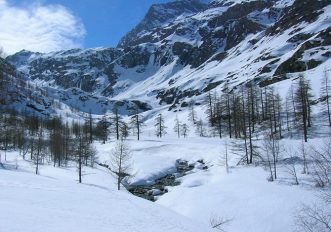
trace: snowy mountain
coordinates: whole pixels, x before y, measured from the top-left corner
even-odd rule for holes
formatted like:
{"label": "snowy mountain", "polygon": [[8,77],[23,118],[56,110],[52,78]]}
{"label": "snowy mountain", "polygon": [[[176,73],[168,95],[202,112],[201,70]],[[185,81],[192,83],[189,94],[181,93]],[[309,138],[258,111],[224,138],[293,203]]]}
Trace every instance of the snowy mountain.
{"label": "snowy mountain", "polygon": [[198,0],[183,0],[161,4],[156,4],[151,6],[144,19],[132,30],[125,36],[119,41],[118,47],[126,47],[138,45],[145,42],[150,42],[153,38],[153,34],[150,33],[151,30],[163,28],[176,19],[197,13],[207,8],[207,6]]}
{"label": "snowy mountain", "polygon": [[129,111],[136,107],[143,111],[150,109],[150,106],[137,100],[133,101],[116,101],[108,98],[112,93],[113,86],[116,81],[116,76],[112,71],[112,62],[123,54],[118,49],[94,49],[88,50],[72,49],[74,50],[56,52],[49,54],[34,53],[24,50],[14,55],[7,58],[7,61],[18,66],[18,70],[28,79],[44,90],[48,95],[62,103],[79,111],[86,112],[91,112],[95,114],[103,114],[105,111],[113,109],[115,105],[125,114],[129,114]]}
{"label": "snowy mountain", "polygon": [[[272,1],[216,0],[206,4],[199,1],[188,1],[184,0],[152,6],[141,23],[120,40],[117,48],[102,48],[82,50],[76,49],[45,54],[23,51],[8,57],[7,61],[16,66],[17,69],[39,85],[45,86],[54,92],[58,92],[55,97],[66,104],[70,104],[63,95],[72,97],[74,92],[81,91],[82,95],[88,96],[89,104],[83,102],[86,97],[73,99],[80,101],[78,109],[87,112],[91,110],[88,104],[99,105],[108,99],[119,101],[139,101],[139,105],[144,105],[142,111],[159,107],[165,103],[169,109],[178,109],[185,106],[193,99],[197,101],[207,92],[214,89],[221,89],[225,81],[233,88],[242,83],[252,80],[258,85],[263,86],[286,80],[290,80],[303,73],[309,76],[319,75],[330,59],[331,6],[328,0],[315,1],[311,0],[276,0]],[[94,112],[99,114],[113,106],[108,106]]]}
{"label": "snowy mountain", "polygon": [[48,116],[56,113],[53,107],[53,99],[46,95],[45,91],[41,88],[38,87],[27,78],[21,73],[17,72],[15,68],[7,62],[4,59],[0,58],[0,70],[3,72],[0,72],[0,101],[1,109],[9,110],[13,109],[21,113],[30,114],[41,114],[45,116]]}

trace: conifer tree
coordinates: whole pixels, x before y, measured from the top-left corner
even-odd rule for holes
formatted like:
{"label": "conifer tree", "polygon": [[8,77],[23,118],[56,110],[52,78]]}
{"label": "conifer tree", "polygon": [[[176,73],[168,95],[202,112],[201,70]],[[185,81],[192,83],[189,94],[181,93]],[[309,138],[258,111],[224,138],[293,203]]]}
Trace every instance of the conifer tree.
{"label": "conifer tree", "polygon": [[110,171],[114,174],[116,178],[117,186],[118,190],[120,190],[121,184],[131,176],[132,163],[131,160],[132,158],[130,150],[128,146],[125,142],[125,141],[121,139],[121,140],[117,142],[114,150],[112,151],[110,159],[110,163],[109,167]]}
{"label": "conifer tree", "polygon": [[141,118],[141,115],[139,113],[139,109],[136,107],[133,112],[133,115],[131,117],[130,124],[133,129],[134,129],[137,136],[137,140],[140,140],[140,136],[142,132],[142,128],[144,124]]}
{"label": "conifer tree", "polygon": [[189,128],[187,124],[185,123],[184,122],[181,126],[181,134],[185,139],[187,137],[189,132]]}
{"label": "conifer tree", "polygon": [[311,99],[312,97],[310,84],[308,80],[303,76],[299,76],[297,87],[295,93],[295,101],[297,112],[297,120],[300,121],[301,126],[303,130],[304,137],[304,141],[307,142],[308,140],[308,127],[310,127],[311,123]]}
{"label": "conifer tree", "polygon": [[327,114],[329,126],[331,126],[331,120],[330,103],[331,86],[331,82],[329,74],[327,70],[325,68],[324,72],[321,85],[321,97],[325,106],[327,110]]}
{"label": "conifer tree", "polygon": [[174,122],[174,130],[177,134],[178,138],[180,138],[181,132],[181,122],[179,120],[177,114]]}
{"label": "conifer tree", "polygon": [[155,133],[157,137],[162,138],[162,136],[163,136],[167,133],[166,130],[167,127],[165,125],[164,119],[162,115],[163,114],[159,114],[156,118],[155,120],[155,124],[154,125],[156,130]]}

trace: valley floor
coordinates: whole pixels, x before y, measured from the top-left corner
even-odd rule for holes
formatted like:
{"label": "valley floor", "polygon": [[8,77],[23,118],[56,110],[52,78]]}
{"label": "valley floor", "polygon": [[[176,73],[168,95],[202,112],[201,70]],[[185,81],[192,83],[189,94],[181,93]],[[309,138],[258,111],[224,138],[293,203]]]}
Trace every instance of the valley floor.
{"label": "valley floor", "polygon": [[97,168],[84,168],[83,184],[77,184],[76,168],[54,168],[50,166],[42,166],[39,176],[34,175],[32,166],[29,162],[19,161],[17,170],[15,169],[16,163],[12,158],[17,155],[9,153],[9,162],[5,163],[5,169],[0,169],[0,232],[29,231],[33,232],[46,231],[84,231],[88,232],[95,231],[117,231],[121,232],[144,231],[174,231],[178,232],[189,231],[209,231],[208,226],[197,223],[162,206],[157,206],[151,202],[136,197],[124,191],[117,191],[112,178],[107,171]]}
{"label": "valley floor", "polygon": [[[115,181],[108,171],[100,166],[93,168],[84,167],[83,184],[77,184],[78,177],[74,166],[66,168],[55,168],[50,165],[41,166],[40,175],[34,175],[34,165],[21,159],[16,152],[8,152],[8,160],[0,170],[0,232],[25,231],[117,231],[121,232],[130,231],[149,231],[153,232],[162,231],[211,231],[209,223],[212,218],[221,219],[229,221],[221,227],[226,231],[255,232],[268,232],[291,231],[295,228],[294,219],[297,211],[303,203],[311,203],[317,200],[316,191],[308,176],[299,174],[300,185],[293,185],[293,181],[286,171],[284,167],[280,166],[277,182],[267,182],[268,172],[260,166],[236,166],[238,157],[230,155],[230,172],[226,173],[225,169],[220,160],[221,154],[225,152],[224,140],[213,138],[190,138],[184,139],[167,138],[160,140],[152,138],[144,138],[140,142],[131,138],[127,141],[132,150],[134,168],[136,175],[131,181],[138,183],[150,183],[155,179],[173,171],[176,159],[185,159],[192,163],[202,158],[208,167],[207,171],[197,167],[185,176],[180,178],[181,185],[173,187],[168,187],[169,192],[161,196],[155,203],[133,196],[125,190],[117,191]],[[95,143],[99,155],[99,162],[106,164],[116,141],[112,141],[106,144]],[[312,144],[319,144],[323,139],[310,140]],[[284,141],[292,144],[301,142],[296,140]]]}

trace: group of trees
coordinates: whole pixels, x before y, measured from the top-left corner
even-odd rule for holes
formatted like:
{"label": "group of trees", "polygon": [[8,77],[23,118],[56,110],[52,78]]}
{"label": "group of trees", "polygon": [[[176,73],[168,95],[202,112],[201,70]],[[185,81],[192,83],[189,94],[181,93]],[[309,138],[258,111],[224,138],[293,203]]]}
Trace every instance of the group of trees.
{"label": "group of trees", "polygon": [[[242,142],[239,149],[242,155],[241,162],[248,164],[259,161],[266,165],[270,174],[270,182],[278,178],[277,167],[281,154],[285,151],[281,144],[280,140],[285,136],[301,135],[303,141],[300,149],[299,154],[288,151],[290,159],[300,155],[303,159],[303,174],[310,174],[319,187],[329,186],[331,180],[330,163],[331,143],[325,144],[322,149],[314,149],[310,152],[306,151],[305,143],[309,137],[309,129],[312,125],[312,105],[316,103],[312,98],[310,82],[303,76],[299,76],[292,84],[285,99],[272,87],[268,86],[261,88],[250,82],[242,85],[236,90],[230,90],[226,84],[221,94],[213,93],[208,93],[206,99],[206,122],[197,116],[194,103],[190,103],[188,119],[192,123],[196,133],[200,136],[228,136]],[[117,144],[112,154],[111,169],[117,178],[118,190],[123,182],[130,177],[131,165],[130,161],[131,155],[126,144],[121,139]],[[313,231],[314,226],[330,231],[331,225],[328,217],[330,212],[309,206],[305,207],[298,215],[298,225],[305,231]],[[329,101],[330,81],[326,71],[323,79],[320,99],[326,108],[328,123],[331,127]],[[178,138],[187,137],[189,130],[188,124],[182,121],[176,116],[173,125],[173,129]],[[154,123],[156,137],[162,138],[167,132],[164,115],[158,114]],[[295,184],[299,184],[296,165],[293,161],[286,165],[286,169],[293,178]],[[228,145],[226,140],[225,153],[222,157],[227,172],[229,172],[228,158]],[[131,119],[138,122],[140,116],[136,113]],[[325,198],[328,204],[331,200],[329,192]],[[310,172],[308,172],[308,158],[310,162]],[[140,123],[135,127],[139,132]],[[262,138],[262,143],[257,143],[258,140]]]}
{"label": "group of trees", "polygon": [[[273,86],[259,87],[253,80],[231,89],[228,83],[224,84],[222,93],[210,92],[206,95],[205,105],[206,122],[198,118],[194,108],[194,103],[190,103],[188,119],[195,125],[197,135],[202,136],[228,136],[232,138],[243,140],[242,148],[244,155],[241,161],[250,165],[254,160],[254,156],[259,159],[263,158],[254,143],[262,136],[261,132],[264,132],[263,136],[264,140],[268,140],[269,146],[276,150],[277,144],[276,140],[280,140],[285,136],[302,135],[303,140],[307,143],[309,136],[309,131],[312,125],[312,105],[316,103],[313,99],[310,82],[302,75],[295,79],[292,84],[285,99],[283,99]],[[328,119],[328,124],[331,125],[330,108],[329,104],[331,88],[330,80],[327,72],[325,72],[322,84],[321,95],[320,99],[326,107]],[[175,128],[178,134],[178,118],[175,121]]]}
{"label": "group of trees", "polygon": [[[270,176],[269,180],[277,179],[277,166],[280,156],[284,149],[279,142],[284,136],[293,137],[294,135],[303,140],[299,155],[303,158],[304,164],[303,173],[308,173],[307,162],[307,156],[304,143],[308,141],[310,128],[312,127],[312,106],[320,101],[325,107],[328,123],[331,127],[330,106],[330,99],[331,85],[328,73],[326,70],[323,75],[321,86],[321,94],[319,100],[313,100],[310,81],[302,75],[293,80],[285,99],[284,100],[274,87],[270,86],[261,87],[252,81],[241,84],[232,90],[227,82],[220,93],[214,92],[207,93],[205,101],[205,120],[199,117],[195,109],[195,102],[190,102],[188,112],[188,121],[192,122],[192,126],[195,127],[195,131],[198,136],[218,136],[222,138],[224,136],[234,139],[235,143],[230,142],[231,146],[236,146],[236,148],[231,148],[233,152],[241,156],[240,163],[251,164],[254,162],[261,162],[265,164],[270,172]],[[183,123],[176,117],[173,124],[174,130],[178,137],[182,136],[186,137],[190,127],[185,123]],[[161,137],[166,134],[166,129],[164,117],[160,113],[155,120],[156,136]],[[294,165],[289,170],[298,182]]]}
{"label": "group of trees", "polygon": [[39,175],[40,165],[47,164],[51,164],[58,167],[68,166],[69,164],[76,163],[79,183],[82,183],[83,171],[83,167],[88,166],[93,167],[96,161],[96,151],[92,143],[97,140],[105,143],[112,133],[118,141],[115,149],[111,154],[111,164],[109,168],[116,177],[119,190],[120,184],[130,176],[129,167],[132,167],[126,162],[130,162],[130,151],[124,139],[128,137],[130,128],[133,134],[137,136],[138,141],[142,132],[143,123],[140,115],[138,109],[134,111],[128,124],[123,121],[117,109],[115,108],[112,116],[104,115],[97,123],[92,117],[91,113],[85,116],[83,120],[69,122],[55,116],[49,119],[32,115],[18,115],[15,110],[4,110],[0,115],[0,163],[7,160],[7,151],[12,150],[18,150],[20,155],[24,160],[31,161],[35,167],[35,173]]}
{"label": "group of trees", "polygon": [[[325,142],[317,146],[311,146],[307,151],[305,150],[306,155],[309,157],[309,169],[307,166],[308,173],[313,179],[316,185],[319,189],[319,202],[312,204],[303,204],[301,208],[298,212],[296,216],[296,223],[300,231],[309,232],[313,231],[324,232],[331,232],[331,211],[330,207],[331,199],[331,193],[330,189],[331,183],[331,138],[329,138],[323,141]],[[296,184],[299,184],[298,179]],[[294,171],[291,173],[295,173],[295,169]]]}
{"label": "group of trees", "polygon": [[[270,171],[270,180],[277,179],[277,164],[281,150],[280,141],[284,136],[291,137],[295,135],[301,137],[305,143],[308,141],[310,128],[312,127],[312,105],[319,102],[313,99],[311,85],[308,79],[301,75],[293,81],[284,100],[273,86],[267,86],[261,87],[253,81],[246,82],[232,89],[226,81],[221,92],[210,92],[206,94],[205,105],[205,111],[206,119],[204,120],[197,114],[194,102],[190,102],[188,112],[188,121],[191,121],[197,135],[202,137],[209,136],[227,136],[231,139],[236,139],[238,148],[236,153],[241,155],[240,163],[251,164],[256,161],[266,163]],[[323,75],[321,86],[321,94],[319,99],[325,107],[327,114],[328,123],[331,127],[330,104],[331,84],[327,70]],[[189,130],[189,125],[180,121],[176,115],[173,123],[174,127],[174,131],[178,137],[187,137]],[[166,129],[164,116],[160,113],[155,120],[155,135],[161,138],[167,133]],[[303,155],[304,164],[307,156]],[[257,141],[263,140],[262,145]],[[306,154],[303,150],[302,154]]]}
{"label": "group of trees", "polygon": [[8,150],[18,150],[23,159],[29,160],[35,164],[35,171],[38,175],[40,165],[45,163],[52,164],[59,167],[67,166],[69,162],[77,162],[79,182],[82,182],[82,166],[93,166],[95,161],[96,152],[92,144],[94,136],[93,137],[94,130],[91,116],[87,117],[84,123],[73,122],[69,124],[58,117],[54,117],[50,119],[45,119],[35,116],[18,116],[15,111],[7,111],[0,114],[0,163],[2,158],[3,153],[6,161],[6,154]]}
{"label": "group of trees", "polygon": [[[248,164],[262,160],[269,164],[272,179],[277,179],[277,172],[276,168],[279,150],[279,140],[285,136],[293,136],[301,133],[303,140],[307,143],[309,136],[309,129],[312,125],[312,105],[316,103],[312,98],[310,82],[303,76],[299,76],[292,84],[284,100],[273,86],[260,87],[253,81],[246,82],[231,89],[228,83],[224,84],[221,92],[208,92],[205,99],[206,119],[197,114],[194,101],[189,103],[188,120],[198,136],[217,136],[221,138],[225,136],[242,141],[238,146],[242,156],[239,162]],[[66,165],[71,160],[78,162],[80,173],[82,165],[93,165],[95,151],[90,147],[95,138],[105,143],[112,134],[118,141],[126,138],[131,134],[140,140],[144,123],[138,108],[134,108],[129,121],[125,123],[118,109],[115,105],[111,116],[105,114],[97,123],[93,123],[92,114],[86,116],[83,123],[73,123],[63,122],[61,118],[53,118],[46,121],[34,116],[18,117],[14,111],[1,115],[0,122],[2,126],[1,131],[0,142],[4,157],[0,155],[0,159],[6,159],[6,151],[10,148],[16,148],[20,150],[20,154],[25,158],[30,154],[30,159],[34,161],[37,167],[46,160],[58,166]],[[326,106],[328,123],[331,127],[330,105],[329,101],[331,89],[330,79],[326,70],[323,77],[320,101]],[[187,137],[190,130],[189,123],[183,122],[176,116],[172,128],[178,137]],[[164,116],[159,113],[155,119],[155,135],[161,138],[167,133]],[[264,141],[263,146],[267,152],[262,152],[255,143],[262,136]]]}
{"label": "group of trees", "polygon": [[129,122],[125,122],[121,116],[117,107],[115,105],[112,116],[108,116],[105,114],[102,119],[97,122],[95,136],[99,139],[106,143],[110,135],[114,135],[117,140],[121,140],[123,138],[127,138],[131,134],[137,136],[137,140],[139,140],[142,133],[142,128],[144,125],[143,121],[138,108],[137,107],[133,109],[131,117]]}
{"label": "group of trees", "polygon": [[[184,123],[179,120],[177,116],[176,116],[173,129],[179,139],[182,135],[185,139],[187,137],[190,130],[188,124]],[[160,138],[162,138],[166,133],[167,135],[167,130],[166,132],[167,127],[165,126],[165,122],[164,118],[162,114],[158,114],[158,115],[155,119],[155,125],[154,123],[155,131],[155,135]]]}

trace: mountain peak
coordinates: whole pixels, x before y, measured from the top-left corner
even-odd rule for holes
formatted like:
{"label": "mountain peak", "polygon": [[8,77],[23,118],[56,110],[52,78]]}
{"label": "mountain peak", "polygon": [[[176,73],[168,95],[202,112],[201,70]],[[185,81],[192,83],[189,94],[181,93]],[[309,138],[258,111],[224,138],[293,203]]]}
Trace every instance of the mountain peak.
{"label": "mountain peak", "polygon": [[124,48],[130,46],[136,45],[135,40],[139,35],[152,29],[158,27],[160,27],[170,22],[180,16],[193,14],[201,11],[207,8],[206,1],[196,0],[178,0],[176,1],[170,2],[162,4],[153,4],[150,8],[142,21],[132,30],[121,39],[118,45],[118,47]]}

